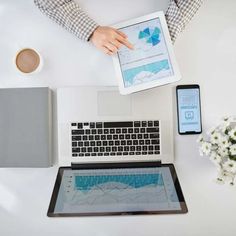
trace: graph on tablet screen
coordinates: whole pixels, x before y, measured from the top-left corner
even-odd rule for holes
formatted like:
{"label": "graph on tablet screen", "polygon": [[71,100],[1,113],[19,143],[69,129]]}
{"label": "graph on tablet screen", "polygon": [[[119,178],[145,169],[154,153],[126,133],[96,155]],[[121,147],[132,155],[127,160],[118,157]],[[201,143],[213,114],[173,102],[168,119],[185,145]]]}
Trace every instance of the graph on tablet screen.
{"label": "graph on tablet screen", "polygon": [[118,55],[120,61],[123,78],[125,88],[145,83],[152,81],[159,80],[173,75],[173,71],[170,59],[169,54],[159,19],[157,18],[148,21],[126,27],[119,29],[127,35],[129,40],[134,46],[134,50],[130,50],[124,46],[119,50]]}

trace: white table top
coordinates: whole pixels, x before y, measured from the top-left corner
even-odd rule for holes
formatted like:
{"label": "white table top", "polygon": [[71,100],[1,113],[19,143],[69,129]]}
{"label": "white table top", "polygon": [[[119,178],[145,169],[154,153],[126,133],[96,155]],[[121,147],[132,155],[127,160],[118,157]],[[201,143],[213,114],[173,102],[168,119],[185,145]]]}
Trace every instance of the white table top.
{"label": "white table top", "polygon": [[[45,169],[0,169],[0,235],[79,235],[109,236],[114,235],[133,235],[138,236],[145,235],[217,235],[235,235],[236,231],[235,217],[236,207],[236,187],[216,185],[213,180],[216,175],[215,168],[208,159],[199,156],[196,141],[196,136],[180,136],[175,134],[176,161],[175,166],[189,210],[189,214],[181,215],[170,215],[103,217],[71,218],[48,218],[46,214],[57,172],[57,166]],[[93,46],[80,41],[42,15],[33,4],[33,0],[0,0],[0,87],[16,87],[47,86],[54,88],[65,86],[90,85],[116,85],[111,59],[107,56],[95,50]],[[203,122],[204,131],[215,124],[223,115],[236,115],[235,71],[236,59],[236,26],[236,1],[207,0],[191,23],[181,35],[175,45],[175,50],[183,78],[180,83],[198,83],[201,87]],[[158,7],[157,0],[140,0],[139,4],[134,4],[138,1],[112,0],[108,1],[104,0],[97,1],[83,0],[82,5],[100,24],[110,24],[155,11]],[[43,69],[39,74],[29,77],[17,74],[13,66],[12,61],[17,49],[31,46],[37,48],[41,53],[45,62]],[[111,10],[115,6],[116,14]]]}

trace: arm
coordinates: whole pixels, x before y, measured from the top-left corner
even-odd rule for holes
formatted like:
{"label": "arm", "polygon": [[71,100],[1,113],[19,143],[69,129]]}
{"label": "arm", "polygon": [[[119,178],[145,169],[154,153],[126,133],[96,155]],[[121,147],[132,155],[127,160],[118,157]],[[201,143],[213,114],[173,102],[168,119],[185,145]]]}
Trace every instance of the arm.
{"label": "arm", "polygon": [[119,48],[124,45],[131,49],[134,47],[128,42],[126,35],[119,31],[110,27],[106,27],[100,26],[85,13],[81,9],[73,0],[34,0],[34,2],[43,13],[49,17],[82,40],[88,41],[90,40],[97,48],[110,55],[116,53]]}
{"label": "arm", "polygon": [[171,0],[171,1],[166,13],[166,18],[170,33],[172,41],[175,42],[176,39],[178,35],[185,27],[195,14],[202,4],[204,0]]}
{"label": "arm", "polygon": [[94,31],[98,26],[98,24],[94,21],[82,11],[78,4],[71,0],[34,0],[34,2],[41,12],[42,12],[57,23],[75,35],[82,40],[88,41],[90,37]]}

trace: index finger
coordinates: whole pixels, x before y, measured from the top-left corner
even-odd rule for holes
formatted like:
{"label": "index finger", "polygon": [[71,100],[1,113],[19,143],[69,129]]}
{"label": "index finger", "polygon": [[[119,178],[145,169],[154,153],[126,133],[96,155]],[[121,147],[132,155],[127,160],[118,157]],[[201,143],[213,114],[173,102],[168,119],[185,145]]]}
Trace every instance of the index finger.
{"label": "index finger", "polygon": [[116,35],[118,36],[116,37],[118,41],[124,45],[128,48],[132,50],[134,49],[134,46],[125,38],[120,35]]}

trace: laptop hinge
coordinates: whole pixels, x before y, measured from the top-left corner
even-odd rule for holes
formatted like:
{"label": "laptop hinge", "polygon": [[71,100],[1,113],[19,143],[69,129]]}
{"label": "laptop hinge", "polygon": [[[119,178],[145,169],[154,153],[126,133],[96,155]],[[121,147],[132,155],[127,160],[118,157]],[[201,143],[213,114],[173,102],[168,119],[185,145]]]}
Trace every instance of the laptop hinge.
{"label": "laptop hinge", "polygon": [[97,169],[112,168],[123,168],[148,167],[161,167],[162,164],[160,159],[155,161],[141,162],[103,162],[97,163],[99,162],[93,163],[71,163],[71,168],[74,169],[91,169],[99,168]]}

